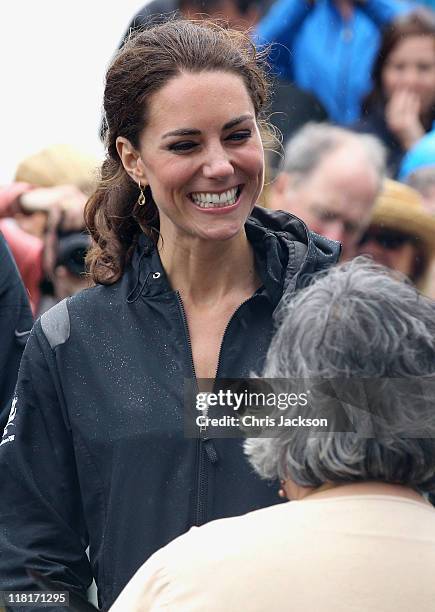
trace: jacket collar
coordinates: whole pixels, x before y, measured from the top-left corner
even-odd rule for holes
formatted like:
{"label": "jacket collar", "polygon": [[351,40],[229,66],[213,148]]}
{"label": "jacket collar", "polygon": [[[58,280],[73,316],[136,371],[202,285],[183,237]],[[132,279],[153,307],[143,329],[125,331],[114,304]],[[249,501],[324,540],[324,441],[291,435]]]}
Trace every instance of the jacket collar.
{"label": "jacket collar", "polygon": [[[277,306],[284,293],[292,292],[302,283],[305,276],[324,269],[337,262],[341,248],[339,243],[325,238],[309,231],[304,223],[298,218],[286,212],[274,211],[259,207],[255,207],[245,226],[247,236],[254,249],[257,269],[267,294],[273,305]],[[129,267],[124,275],[129,277],[127,302],[134,302],[139,296],[150,297],[174,291],[170,286],[154,243],[147,235],[141,234]]]}
{"label": "jacket collar", "polygon": [[339,242],[329,240],[308,230],[307,226],[298,218],[284,211],[273,211],[259,207],[255,207],[245,226],[248,238],[253,246],[258,266],[258,270],[271,301],[276,307],[285,292],[292,292],[296,289],[306,276],[326,268],[337,262],[341,249]]}

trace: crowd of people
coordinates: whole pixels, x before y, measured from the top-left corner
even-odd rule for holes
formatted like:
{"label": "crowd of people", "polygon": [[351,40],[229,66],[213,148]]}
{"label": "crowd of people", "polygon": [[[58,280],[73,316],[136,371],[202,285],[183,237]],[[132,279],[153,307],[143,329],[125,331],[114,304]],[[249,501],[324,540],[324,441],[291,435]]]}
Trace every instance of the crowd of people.
{"label": "crowd of people", "polygon": [[[0,187],[0,430],[0,591],[31,592],[43,587],[69,591],[72,609],[91,609],[87,592],[94,580],[101,610],[260,611],[278,609],[317,611],[433,610],[435,546],[435,415],[433,411],[435,360],[435,9],[430,2],[388,0],[152,0],[134,16],[107,71],[100,131],[107,151],[103,162],[67,145],[50,146],[18,163],[14,183]],[[186,436],[186,380],[199,393],[211,393],[220,380],[253,378],[338,381],[343,401],[335,396],[328,431],[286,426],[257,438],[213,435],[203,424]],[[324,402],[324,389],[312,395],[310,410],[318,411]],[[357,386],[363,380],[376,381],[370,390]],[[287,415],[298,419],[302,408],[297,405]]]}

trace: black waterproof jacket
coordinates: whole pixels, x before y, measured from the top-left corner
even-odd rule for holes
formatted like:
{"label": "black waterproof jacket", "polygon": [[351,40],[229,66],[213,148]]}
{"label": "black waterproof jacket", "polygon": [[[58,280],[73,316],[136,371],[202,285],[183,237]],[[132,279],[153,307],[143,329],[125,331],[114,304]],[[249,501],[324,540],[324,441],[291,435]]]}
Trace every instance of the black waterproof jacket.
{"label": "black waterproof jacket", "polygon": [[[155,551],[190,528],[210,520],[240,514],[278,502],[277,486],[269,486],[254,475],[243,455],[240,439],[186,439],[183,434],[183,381],[194,376],[187,326],[180,297],[169,284],[157,252],[144,235],[121,280],[112,286],[96,286],[62,302],[43,315],[35,325],[24,354],[16,392],[14,417],[10,421],[0,449],[0,589],[18,590],[34,588],[24,571],[25,566],[34,568],[82,595],[95,575],[101,606],[107,609],[139,566]],[[284,293],[294,292],[305,277],[338,261],[339,244],[307,232],[303,223],[289,214],[256,209],[245,225],[248,237],[254,249],[257,269],[264,286],[234,312],[222,340],[217,378],[242,377],[261,370],[273,331],[273,315]],[[90,564],[84,551],[90,545]]]}
{"label": "black waterproof jacket", "polygon": [[0,232],[0,427],[3,429],[9,413],[11,400],[16,382],[21,357],[33,323],[33,319],[25,289],[15,262],[3,235]]}

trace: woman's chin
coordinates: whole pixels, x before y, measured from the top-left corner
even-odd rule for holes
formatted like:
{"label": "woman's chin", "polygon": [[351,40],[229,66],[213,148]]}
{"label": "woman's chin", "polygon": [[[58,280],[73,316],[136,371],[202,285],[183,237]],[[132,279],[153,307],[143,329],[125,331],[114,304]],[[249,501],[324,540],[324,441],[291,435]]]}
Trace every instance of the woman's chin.
{"label": "woman's chin", "polygon": [[244,223],[236,222],[231,223],[227,222],[218,224],[214,227],[209,227],[198,229],[196,236],[201,239],[219,242],[231,240],[242,233],[244,228]]}

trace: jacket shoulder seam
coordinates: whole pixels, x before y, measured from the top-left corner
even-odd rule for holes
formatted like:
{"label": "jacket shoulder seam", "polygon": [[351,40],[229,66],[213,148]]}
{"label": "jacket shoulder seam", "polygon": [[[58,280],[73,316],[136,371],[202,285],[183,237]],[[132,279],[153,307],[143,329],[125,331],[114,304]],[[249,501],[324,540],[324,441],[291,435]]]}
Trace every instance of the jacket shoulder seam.
{"label": "jacket shoulder seam", "polygon": [[69,339],[70,333],[70,318],[67,305],[67,298],[57,304],[41,316],[40,321],[42,330],[51,348],[54,349],[58,346],[65,343]]}

